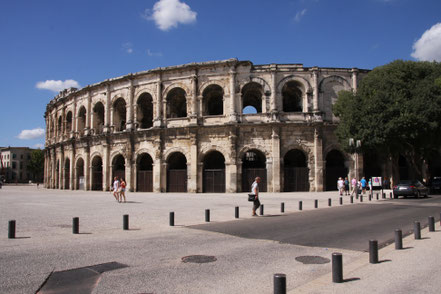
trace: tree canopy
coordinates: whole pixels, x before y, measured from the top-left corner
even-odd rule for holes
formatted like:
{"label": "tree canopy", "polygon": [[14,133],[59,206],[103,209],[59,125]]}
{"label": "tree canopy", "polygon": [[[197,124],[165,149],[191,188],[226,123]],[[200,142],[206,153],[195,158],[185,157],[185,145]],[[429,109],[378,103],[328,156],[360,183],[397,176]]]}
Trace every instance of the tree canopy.
{"label": "tree canopy", "polygon": [[417,163],[427,158],[433,150],[438,150],[441,145],[441,63],[433,62],[420,62],[398,60],[383,66],[378,67],[367,74],[360,83],[356,93],[345,91],[340,92],[337,101],[333,107],[334,114],[341,119],[336,131],[336,134],[343,148],[349,151],[348,140],[352,138],[363,141],[362,147],[363,151],[375,150],[393,158],[403,155],[416,170],[418,175],[422,175]]}
{"label": "tree canopy", "polygon": [[33,175],[34,180],[41,182],[43,177],[44,167],[44,152],[40,149],[36,149],[31,152],[31,158],[28,165],[28,169],[30,170]]}

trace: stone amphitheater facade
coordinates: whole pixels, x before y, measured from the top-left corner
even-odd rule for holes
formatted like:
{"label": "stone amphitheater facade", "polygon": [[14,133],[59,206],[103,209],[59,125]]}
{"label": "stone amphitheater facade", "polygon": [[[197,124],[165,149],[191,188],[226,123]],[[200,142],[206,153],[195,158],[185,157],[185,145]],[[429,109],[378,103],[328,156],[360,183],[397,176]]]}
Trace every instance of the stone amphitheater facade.
{"label": "stone amphitheater facade", "polygon": [[354,156],[343,151],[334,134],[338,120],[332,115],[332,106],[341,90],[356,91],[358,82],[368,71],[355,68],[333,68],[305,67],[301,64],[282,64],[254,65],[251,61],[228,60],[197,63],[153,69],[103,81],[80,89],[71,88],[60,92],[47,106],[45,114],[46,126],[45,159],[45,187],[62,189],[109,190],[114,176],[125,178],[129,191],[164,192],[248,192],[253,178],[259,175],[262,179],[261,190],[271,192],[296,191],[319,191],[335,189],[337,177],[355,174],[355,167],[362,171],[362,158],[355,164]]}

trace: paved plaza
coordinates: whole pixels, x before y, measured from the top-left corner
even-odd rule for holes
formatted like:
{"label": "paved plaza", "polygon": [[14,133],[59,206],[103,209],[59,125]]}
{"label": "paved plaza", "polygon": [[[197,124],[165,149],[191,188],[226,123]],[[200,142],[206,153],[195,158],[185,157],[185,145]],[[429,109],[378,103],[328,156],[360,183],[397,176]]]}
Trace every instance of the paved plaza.
{"label": "paved plaza", "polygon": [[[392,260],[369,266],[367,253],[362,251],[293,245],[269,240],[250,239],[188,228],[192,225],[205,224],[205,209],[210,209],[211,221],[217,223],[234,220],[235,207],[240,206],[240,221],[251,218],[251,206],[245,194],[180,194],[128,193],[128,203],[117,203],[110,192],[70,191],[39,189],[35,186],[5,186],[0,191],[0,269],[0,293],[35,293],[52,273],[114,262],[126,266],[98,274],[91,293],[273,293],[273,274],[281,272],[287,275],[288,290],[292,293],[350,293],[368,291],[375,286],[378,293],[398,293],[396,283],[410,282],[424,274],[425,278],[441,274],[440,270],[432,269],[441,255],[435,250],[441,241],[440,232],[430,233],[423,231],[423,237],[430,234],[430,238],[413,242],[410,235],[405,241],[409,249],[397,252],[387,247],[380,251],[380,259]],[[280,203],[284,201],[286,213],[298,213],[298,202],[303,201],[303,210],[314,210],[314,198],[319,200],[319,209],[328,209],[328,198],[332,199],[333,205],[338,205],[339,195],[335,192],[305,193],[262,193],[261,200],[265,207],[265,216],[258,219],[280,216]],[[330,282],[331,263],[315,264],[303,264],[294,258],[301,256],[318,256],[330,259],[332,252],[343,252],[345,268],[344,274],[347,279],[355,278],[342,284],[334,284]],[[184,263],[181,258],[193,255],[215,256],[216,261],[207,263]],[[16,220],[17,239],[8,239],[8,220]],[[423,284],[427,291],[422,293],[437,293],[441,282]],[[72,217],[79,217],[80,235],[72,234]],[[130,215],[130,231],[122,230],[124,213]],[[171,211],[175,212],[175,227],[169,227],[169,215]],[[350,204],[349,197],[344,197],[344,205],[363,205],[367,202]],[[379,199],[373,201],[380,206],[388,201]]]}

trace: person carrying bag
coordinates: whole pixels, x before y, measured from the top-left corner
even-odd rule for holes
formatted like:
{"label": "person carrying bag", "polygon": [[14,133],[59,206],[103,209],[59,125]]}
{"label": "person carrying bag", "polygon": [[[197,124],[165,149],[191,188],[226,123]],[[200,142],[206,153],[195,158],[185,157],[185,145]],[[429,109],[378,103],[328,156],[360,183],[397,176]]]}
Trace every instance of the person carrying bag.
{"label": "person carrying bag", "polygon": [[260,206],[259,195],[259,188],[258,184],[260,183],[261,179],[260,177],[256,177],[251,187],[251,194],[247,195],[249,196],[248,200],[251,201],[253,201],[252,216],[257,216],[256,211]]}

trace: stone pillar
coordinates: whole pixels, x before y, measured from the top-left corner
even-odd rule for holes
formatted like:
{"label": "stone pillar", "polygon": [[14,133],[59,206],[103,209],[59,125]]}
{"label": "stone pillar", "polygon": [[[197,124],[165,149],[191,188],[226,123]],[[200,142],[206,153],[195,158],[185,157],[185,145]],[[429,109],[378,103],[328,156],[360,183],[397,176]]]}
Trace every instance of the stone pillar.
{"label": "stone pillar", "polygon": [[237,113],[236,106],[235,83],[236,73],[235,69],[231,69],[229,73],[229,81],[230,101],[230,105],[228,113],[230,118],[230,122],[237,122]]}
{"label": "stone pillar", "polygon": [[203,162],[198,162],[197,169],[197,193],[202,193],[203,191]]}
{"label": "stone pillar", "polygon": [[162,192],[161,185],[161,176],[162,162],[160,158],[156,158],[154,161],[153,166],[153,192],[158,193]]}
{"label": "stone pillar", "polygon": [[134,192],[134,180],[132,168],[132,161],[128,155],[128,158],[126,159],[125,168],[125,173],[127,189],[131,192]]}
{"label": "stone pillar", "polygon": [[163,115],[162,86],[162,76],[160,72],[159,74],[156,90],[156,115],[153,124],[154,127],[161,127],[163,124],[162,119]]}
{"label": "stone pillar", "polygon": [[84,161],[84,168],[85,186],[85,190],[91,190],[91,167],[92,169],[91,164],[90,151],[88,147],[86,150]]}
{"label": "stone pillar", "polygon": [[63,141],[65,137],[66,139],[66,130],[67,132],[66,123],[66,108],[65,105],[62,109],[62,129],[61,136],[62,134],[62,139]]}
{"label": "stone pillar", "polygon": [[62,146],[61,148],[59,166],[59,185],[59,189],[64,189],[64,151]]}
{"label": "stone pillar", "polygon": [[52,167],[51,184],[51,188],[56,188],[56,160],[57,162],[56,155],[56,151],[54,147],[52,150],[52,157],[51,155],[52,163]]}
{"label": "stone pillar", "polygon": [[93,117],[92,109],[91,104],[92,96],[91,98],[91,93],[89,90],[88,92],[87,107],[86,114],[85,131],[85,135],[89,135],[90,133],[92,117]]}
{"label": "stone pillar", "polygon": [[266,159],[267,178],[267,192],[272,192],[273,190],[274,185],[273,184],[273,162],[271,157]]}
{"label": "stone pillar", "polygon": [[226,192],[229,193],[234,193],[238,192],[237,187],[237,175],[238,175],[237,171],[237,167],[236,162],[232,161],[227,163],[226,164],[226,172],[225,176],[226,184]]}
{"label": "stone pillar", "polygon": [[316,192],[323,191],[324,187],[323,186],[324,167],[323,156],[323,146],[321,130],[318,126],[314,130],[314,178],[315,190]]}
{"label": "stone pillar", "polygon": [[70,177],[69,182],[70,190],[74,190],[75,181],[74,180],[76,177],[75,170],[74,165],[75,167],[75,146],[72,146],[70,164],[70,171],[69,173]]}
{"label": "stone pillar", "polygon": [[280,173],[280,138],[279,136],[280,130],[273,127],[271,139],[272,137],[272,172],[273,192],[280,192],[281,188]]}
{"label": "stone pillar", "polygon": [[110,147],[108,144],[104,144],[106,145],[103,145],[105,149],[103,161],[103,191],[108,191],[110,186],[111,181],[110,176],[111,178],[111,169],[112,167],[110,163]]}
{"label": "stone pillar", "polygon": [[352,89],[355,94],[357,92],[358,84],[358,74],[359,70],[357,68],[353,68],[352,71]]}
{"label": "stone pillar", "polygon": [[161,173],[162,177],[160,177],[160,186],[161,192],[167,192],[167,173],[168,165],[166,161],[162,161],[161,168]]}
{"label": "stone pillar", "polygon": [[191,193],[196,193],[197,191],[197,179],[198,159],[198,144],[196,136],[191,138],[190,155],[190,160],[186,162],[190,162],[190,170],[188,182],[188,186],[187,191]]}
{"label": "stone pillar", "polygon": [[319,112],[319,97],[318,78],[318,67],[314,67],[313,70],[313,112]]}
{"label": "stone pillar", "polygon": [[271,66],[271,87],[270,106],[271,120],[273,121],[277,121],[278,119],[277,115],[278,111],[277,100],[277,65],[273,64]]}
{"label": "stone pillar", "polygon": [[128,131],[133,130],[135,125],[134,116],[134,86],[133,84],[134,82],[132,78],[130,78],[129,95],[129,104],[127,108],[127,121],[126,128]]}
{"label": "stone pillar", "polygon": [[111,110],[111,99],[110,84],[107,84],[106,87],[106,103],[105,108],[104,127],[103,131],[106,133],[110,132],[110,127],[113,122],[110,115],[114,112],[112,111]]}
{"label": "stone pillar", "polygon": [[198,81],[197,73],[195,73],[192,77],[192,93],[191,102],[190,121],[190,125],[197,125],[198,109],[197,95]]}

